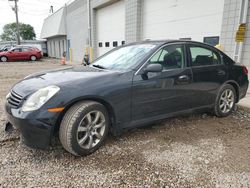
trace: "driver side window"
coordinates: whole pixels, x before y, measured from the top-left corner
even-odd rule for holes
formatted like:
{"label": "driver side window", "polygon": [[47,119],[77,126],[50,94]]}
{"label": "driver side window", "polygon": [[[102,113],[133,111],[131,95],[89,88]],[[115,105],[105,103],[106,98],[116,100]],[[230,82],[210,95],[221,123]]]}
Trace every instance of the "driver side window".
{"label": "driver side window", "polygon": [[13,49],[13,52],[21,52],[22,51],[21,48],[17,48]]}
{"label": "driver side window", "polygon": [[157,51],[155,55],[150,59],[149,63],[157,63],[162,65],[164,70],[174,69],[183,68],[185,59],[184,56],[184,49],[183,45],[179,44],[173,44],[164,47]]}

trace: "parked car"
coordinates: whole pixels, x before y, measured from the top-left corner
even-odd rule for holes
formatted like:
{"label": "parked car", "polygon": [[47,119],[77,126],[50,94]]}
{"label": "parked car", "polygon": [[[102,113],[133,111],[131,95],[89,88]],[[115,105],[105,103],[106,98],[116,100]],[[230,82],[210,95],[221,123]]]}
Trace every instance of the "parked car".
{"label": "parked car", "polygon": [[6,45],[0,48],[0,52],[4,52],[8,51],[16,45]]}
{"label": "parked car", "polygon": [[10,61],[14,61],[27,60],[36,61],[38,59],[42,58],[42,53],[38,48],[26,46],[16,46],[14,47],[8,51],[0,52],[0,61],[5,62]]}
{"label": "parked car", "polygon": [[232,113],[236,103],[245,96],[248,88],[248,71],[246,67],[236,63],[224,53],[213,47],[202,43],[178,40],[174,41],[151,41],[129,44],[115,49],[99,58],[92,64],[88,66],[72,67],[33,74],[14,85],[7,97],[5,108],[9,122],[20,129],[25,144],[31,147],[40,148],[48,147],[52,138],[57,135],[65,149],[75,155],[87,155],[98,149],[103,143],[109,130],[116,135],[121,134],[124,129],[134,128],[166,118],[196,111],[210,111],[219,117],[225,117]]}

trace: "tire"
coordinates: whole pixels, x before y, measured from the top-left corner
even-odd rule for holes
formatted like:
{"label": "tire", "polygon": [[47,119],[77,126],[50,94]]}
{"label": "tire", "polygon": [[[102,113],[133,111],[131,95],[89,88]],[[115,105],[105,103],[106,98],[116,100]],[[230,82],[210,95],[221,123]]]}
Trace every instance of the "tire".
{"label": "tire", "polygon": [[97,102],[91,101],[86,101],[77,103],[68,110],[64,116],[61,123],[59,131],[59,138],[61,143],[65,150],[66,150],[74,155],[78,156],[82,156],[90,154],[97,150],[104,142],[104,141],[107,136],[108,131],[110,123],[108,113],[105,107],[101,104]]}
{"label": "tire", "polygon": [[235,108],[236,98],[236,92],[233,86],[229,84],[227,84],[223,86],[222,87],[219,91],[217,95],[215,104],[214,108],[214,112],[216,116],[221,117],[225,117],[231,114],[234,108]]}
{"label": "tire", "polygon": [[33,54],[30,58],[31,61],[36,61],[37,59],[38,58],[34,55]]}
{"label": "tire", "polygon": [[3,62],[7,62],[8,58],[6,56],[2,56],[1,58],[0,56],[0,60]]}

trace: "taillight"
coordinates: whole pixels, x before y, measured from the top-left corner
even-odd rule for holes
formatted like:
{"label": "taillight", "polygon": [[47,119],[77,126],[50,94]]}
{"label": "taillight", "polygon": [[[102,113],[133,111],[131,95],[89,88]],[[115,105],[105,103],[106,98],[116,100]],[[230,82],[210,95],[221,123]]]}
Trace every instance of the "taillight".
{"label": "taillight", "polygon": [[248,70],[246,66],[243,66],[243,71],[244,75],[248,75]]}

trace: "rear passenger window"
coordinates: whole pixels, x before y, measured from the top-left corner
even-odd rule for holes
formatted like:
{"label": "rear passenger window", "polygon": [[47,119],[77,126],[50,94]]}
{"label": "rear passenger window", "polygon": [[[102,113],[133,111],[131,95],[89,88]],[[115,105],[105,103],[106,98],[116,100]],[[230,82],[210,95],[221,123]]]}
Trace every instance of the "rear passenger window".
{"label": "rear passenger window", "polygon": [[192,66],[201,66],[214,65],[221,64],[221,62],[219,54],[216,52],[206,48],[196,46],[192,46],[190,47],[191,59],[192,57],[191,62]]}

